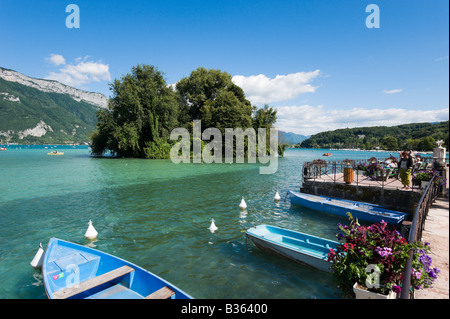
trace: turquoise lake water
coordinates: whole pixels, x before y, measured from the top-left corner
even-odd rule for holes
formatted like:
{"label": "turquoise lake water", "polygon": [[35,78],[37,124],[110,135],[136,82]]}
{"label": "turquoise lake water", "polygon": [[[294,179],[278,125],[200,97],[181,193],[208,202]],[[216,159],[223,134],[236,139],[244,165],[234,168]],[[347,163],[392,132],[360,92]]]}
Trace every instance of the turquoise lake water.
{"label": "turquoise lake water", "polygon": [[[331,275],[261,251],[245,238],[244,229],[264,223],[299,231],[334,240],[337,229],[336,224],[346,220],[295,206],[291,207],[289,199],[284,201],[286,191],[300,189],[302,162],[321,157],[326,150],[309,150],[287,149],[284,158],[278,158],[278,172],[271,175],[259,175],[259,164],[175,164],[168,160],[92,158],[87,147],[56,147],[64,156],[46,156],[52,150],[41,147],[10,149],[0,152],[0,298],[46,298],[41,274],[29,265],[41,242],[45,248],[51,236],[96,248],[130,261],[164,278],[196,298],[229,298],[233,299],[256,298],[340,298],[340,294],[331,281]],[[332,151],[332,160],[368,158],[374,156],[385,159],[390,154],[349,151]],[[89,242],[83,237],[90,219],[99,234],[95,241]],[[248,206],[247,211],[241,211],[238,206],[243,195]],[[213,217],[218,228],[214,234],[208,230]],[[283,199],[278,204],[272,200],[277,190]]]}

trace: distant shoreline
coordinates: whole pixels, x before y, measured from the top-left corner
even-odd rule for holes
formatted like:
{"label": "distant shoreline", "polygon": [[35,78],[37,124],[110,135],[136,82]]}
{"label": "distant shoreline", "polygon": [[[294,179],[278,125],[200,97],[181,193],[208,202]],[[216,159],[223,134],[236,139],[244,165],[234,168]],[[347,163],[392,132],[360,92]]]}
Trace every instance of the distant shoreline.
{"label": "distant shoreline", "polygon": [[85,149],[89,149],[90,147],[89,145],[79,144],[16,144],[11,143],[9,144],[0,144],[0,147],[8,148],[13,149],[26,148],[47,149],[60,147],[61,148],[70,148]]}
{"label": "distant shoreline", "polygon": [[[373,150],[353,149],[339,149],[319,148],[302,148],[288,147],[285,149],[291,149],[312,150],[318,150],[322,151],[326,150],[331,151],[350,151],[365,152],[386,153],[400,153],[403,151],[401,150]],[[414,153],[419,154],[425,154],[432,155],[434,151],[421,151],[413,150]],[[449,155],[449,150],[447,149],[445,154]]]}

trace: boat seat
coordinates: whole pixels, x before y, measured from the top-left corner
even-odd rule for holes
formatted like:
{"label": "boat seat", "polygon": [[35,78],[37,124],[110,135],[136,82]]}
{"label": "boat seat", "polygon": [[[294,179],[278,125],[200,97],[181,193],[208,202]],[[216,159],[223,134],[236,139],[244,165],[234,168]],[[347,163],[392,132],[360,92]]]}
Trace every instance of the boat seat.
{"label": "boat seat", "polygon": [[164,286],[164,287],[160,289],[145,297],[144,299],[167,299],[174,295],[176,293],[166,286]]}
{"label": "boat seat", "polygon": [[120,283],[117,284],[109,287],[86,297],[86,299],[142,299],[142,295],[124,286]]}
{"label": "boat seat", "polygon": [[117,278],[125,275],[130,273],[135,270],[128,266],[123,266],[106,273],[96,277],[87,280],[80,283],[80,284],[69,287],[57,291],[52,295],[56,299],[65,299],[73,296],[113,280]]}

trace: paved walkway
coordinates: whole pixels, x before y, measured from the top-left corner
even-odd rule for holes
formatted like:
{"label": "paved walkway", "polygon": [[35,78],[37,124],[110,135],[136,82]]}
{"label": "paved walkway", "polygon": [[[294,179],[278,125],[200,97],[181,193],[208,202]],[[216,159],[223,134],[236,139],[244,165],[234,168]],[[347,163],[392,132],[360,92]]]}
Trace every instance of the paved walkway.
{"label": "paved walkway", "polygon": [[[449,299],[449,196],[449,190],[447,187],[447,197],[441,197],[437,199],[430,209],[425,223],[425,227],[422,236],[422,240],[430,243],[431,251],[432,265],[441,271],[433,285],[433,288],[425,289],[416,291],[414,298],[417,299]],[[449,175],[447,171],[447,184]]]}

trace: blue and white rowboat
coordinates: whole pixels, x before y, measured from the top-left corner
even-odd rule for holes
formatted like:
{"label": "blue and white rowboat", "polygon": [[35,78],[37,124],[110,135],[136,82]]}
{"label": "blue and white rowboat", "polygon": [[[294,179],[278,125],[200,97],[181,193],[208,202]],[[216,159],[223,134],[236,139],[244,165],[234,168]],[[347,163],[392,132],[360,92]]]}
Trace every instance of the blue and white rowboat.
{"label": "blue and white rowboat", "polygon": [[192,297],[175,286],[154,274],[138,266],[119,258],[97,250],[51,237],[44,256],[42,269],[44,285],[46,293],[50,299],[65,299],[70,298],[79,299],[192,299]]}
{"label": "blue and white rowboat", "polygon": [[358,218],[358,220],[376,223],[380,222],[383,220],[390,224],[398,224],[402,222],[407,215],[406,213],[389,210],[379,205],[354,201],[333,198],[324,196],[320,196],[301,193],[299,192],[289,191],[291,203],[303,206],[315,210],[343,217],[348,218],[347,212],[350,212],[354,218]]}
{"label": "blue and white rowboat", "polygon": [[272,252],[288,258],[297,262],[308,265],[317,269],[329,272],[331,263],[326,260],[331,249],[335,250],[339,243],[334,241],[325,239],[299,232],[273,226],[267,225],[260,225],[246,230],[247,235],[258,248]]}

